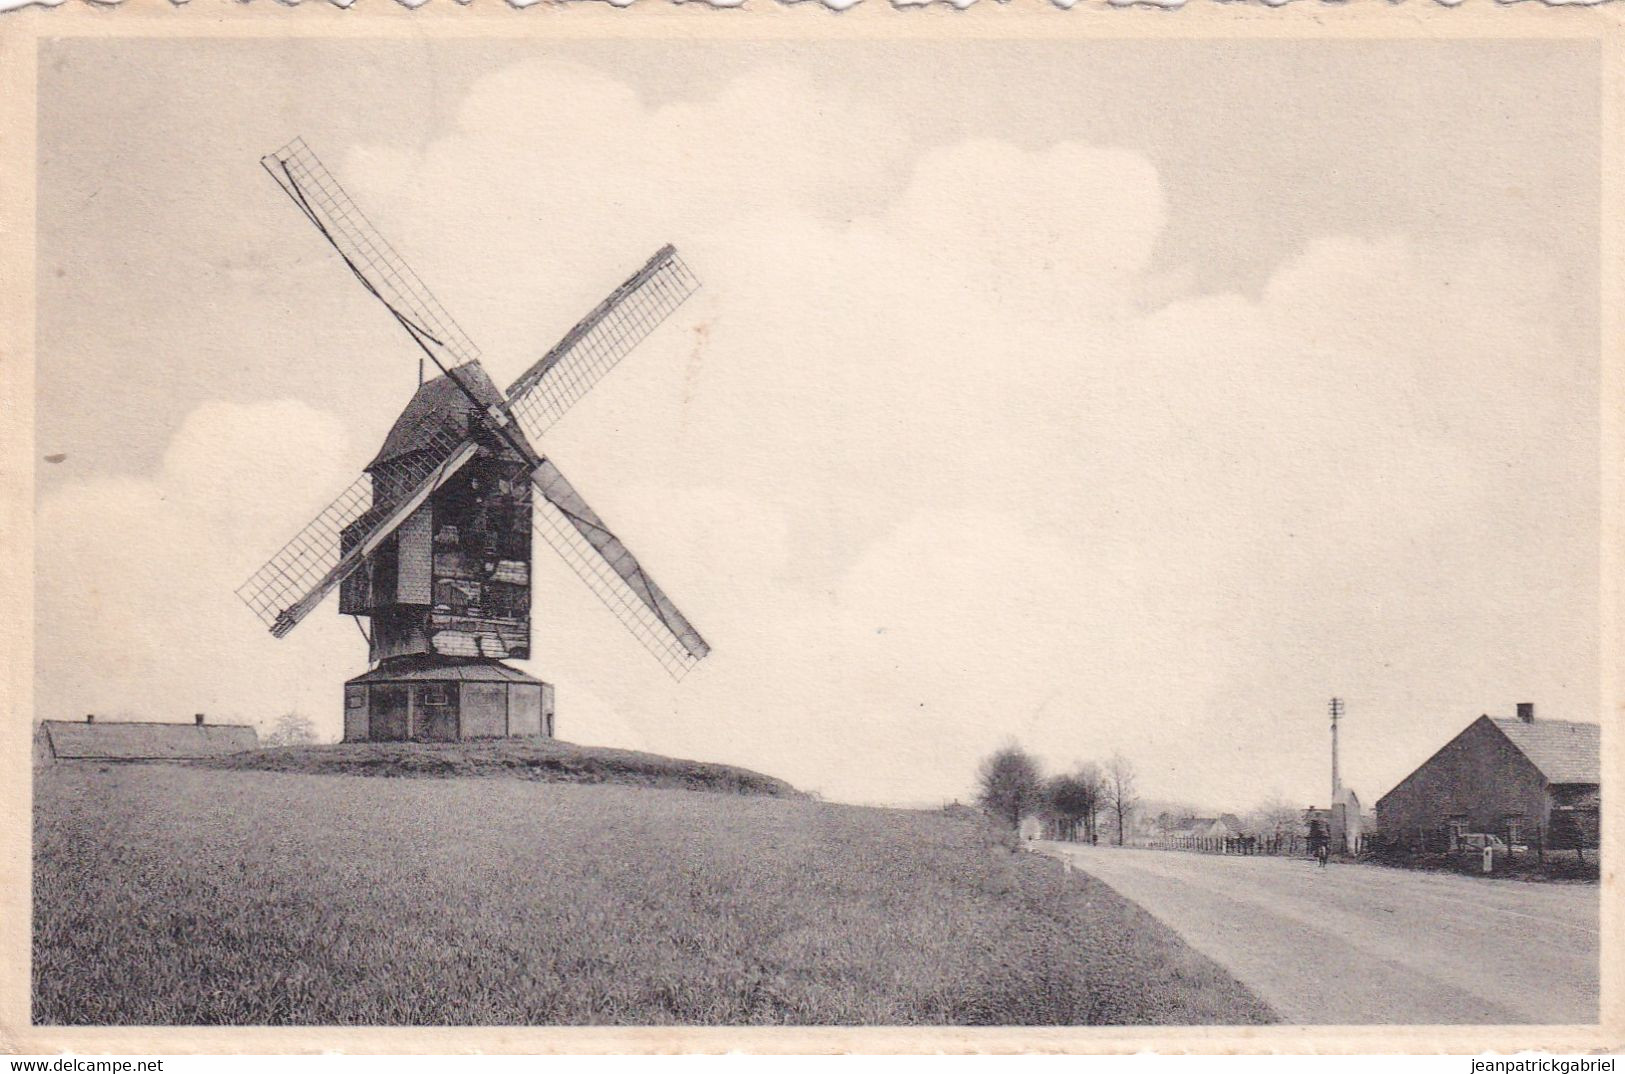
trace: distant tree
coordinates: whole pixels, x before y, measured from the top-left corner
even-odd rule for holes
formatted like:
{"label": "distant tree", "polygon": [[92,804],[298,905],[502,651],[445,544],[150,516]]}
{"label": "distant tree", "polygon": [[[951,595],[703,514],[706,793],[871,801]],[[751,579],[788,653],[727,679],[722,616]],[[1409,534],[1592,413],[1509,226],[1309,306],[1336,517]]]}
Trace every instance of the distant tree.
{"label": "distant tree", "polygon": [[1580,862],[1585,862],[1585,849],[1590,848],[1598,848],[1600,844],[1600,808],[1578,809],[1574,813],[1575,844]]}
{"label": "distant tree", "polygon": [[1580,807],[1553,811],[1549,833],[1549,846],[1554,849],[1574,849],[1580,862],[1585,862],[1585,849],[1598,847],[1600,834],[1600,809]]}
{"label": "distant tree", "polygon": [[1308,849],[1312,852],[1316,852],[1323,845],[1329,845],[1330,835],[1328,826],[1323,818],[1311,810],[1304,813],[1305,826],[1307,830],[1307,839]]}
{"label": "distant tree", "polygon": [[1265,838],[1278,838],[1295,834],[1300,830],[1302,822],[1302,810],[1275,793],[1257,806],[1247,818],[1252,834]]}
{"label": "distant tree", "polygon": [[1084,826],[1090,810],[1094,808],[1093,789],[1077,774],[1060,774],[1050,779],[1045,786],[1046,809],[1055,819],[1057,828],[1062,838],[1077,842],[1080,828]]}
{"label": "distant tree", "polygon": [[1017,830],[1024,817],[1038,811],[1043,806],[1043,784],[1037,761],[1017,745],[1012,744],[997,751],[982,762],[978,777],[978,803]]}
{"label": "distant tree", "polygon": [[1116,820],[1116,841],[1118,846],[1124,845],[1126,821],[1132,816],[1137,797],[1135,788],[1136,776],[1132,763],[1120,753],[1114,753],[1106,766],[1104,774],[1107,805]]}
{"label": "distant tree", "polygon": [[1041,779],[1040,794],[1040,814],[1045,820],[1049,829],[1055,831],[1055,839],[1066,840],[1070,838],[1068,833],[1069,821],[1062,804],[1065,797],[1064,784],[1067,778],[1064,773]]}
{"label": "distant tree", "polygon": [[1072,773],[1072,782],[1076,783],[1077,803],[1079,807],[1079,820],[1084,830],[1083,836],[1091,845],[1100,842],[1100,813],[1107,803],[1107,777],[1093,760],[1087,760]]}
{"label": "distant tree", "polygon": [[1073,777],[1078,781],[1084,804],[1082,819],[1085,837],[1091,845],[1098,844],[1099,816],[1106,804],[1106,777],[1099,765],[1093,762],[1086,762],[1078,767]]}
{"label": "distant tree", "polygon": [[268,746],[285,746],[311,744],[318,741],[314,725],[310,719],[296,712],[287,712],[277,718],[271,730],[264,738],[264,744]]}

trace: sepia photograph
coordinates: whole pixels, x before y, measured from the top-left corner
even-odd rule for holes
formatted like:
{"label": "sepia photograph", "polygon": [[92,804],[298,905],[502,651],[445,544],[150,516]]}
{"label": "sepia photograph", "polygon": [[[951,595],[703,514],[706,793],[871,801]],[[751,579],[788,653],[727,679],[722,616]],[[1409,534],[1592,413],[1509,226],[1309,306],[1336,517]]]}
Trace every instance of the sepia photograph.
{"label": "sepia photograph", "polygon": [[60,1049],[83,1027],[841,1027],[1130,1029],[1345,1027],[1373,1050],[1397,1027],[1491,1028],[1536,1047],[1557,1027],[1619,1028],[1605,1000],[1605,910],[1614,895],[1603,724],[1617,732],[1618,287],[1606,246],[1613,86],[1593,12],[1550,34],[1510,9],[1499,35],[1175,35],[1162,15],[1157,36],[998,31],[998,21],[819,19],[739,32],[724,14],[674,9],[659,21],[561,17],[545,32],[451,34],[319,19],[192,33],[37,20],[6,44],[32,84],[31,147],[8,174],[30,203],[26,288],[32,373],[9,372],[19,528],[4,537],[31,598],[12,703],[18,843],[15,1031]]}

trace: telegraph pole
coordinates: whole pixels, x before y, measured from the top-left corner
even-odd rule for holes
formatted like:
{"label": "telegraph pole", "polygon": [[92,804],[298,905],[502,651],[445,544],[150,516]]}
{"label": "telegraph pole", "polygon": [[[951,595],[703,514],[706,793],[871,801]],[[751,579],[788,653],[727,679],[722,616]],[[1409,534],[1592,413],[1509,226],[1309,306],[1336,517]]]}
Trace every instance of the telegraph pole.
{"label": "telegraph pole", "polygon": [[1331,805],[1335,807],[1341,788],[1339,770],[1338,743],[1338,723],[1344,712],[1344,702],[1339,698],[1333,697],[1329,703],[1331,738],[1331,781]]}

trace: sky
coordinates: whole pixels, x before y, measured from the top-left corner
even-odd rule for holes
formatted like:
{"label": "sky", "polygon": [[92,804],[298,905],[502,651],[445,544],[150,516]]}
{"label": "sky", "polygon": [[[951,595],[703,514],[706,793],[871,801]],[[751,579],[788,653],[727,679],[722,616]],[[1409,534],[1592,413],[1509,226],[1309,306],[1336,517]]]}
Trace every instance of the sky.
{"label": "sky", "polygon": [[1344,697],[1344,780],[1371,803],[1474,717],[1530,700],[1548,718],[1598,719],[1598,107],[1588,46],[1571,42],[778,43],[78,40],[47,45],[41,59],[38,284],[36,716],[270,721],[291,709],[338,737],[342,680],[366,670],[362,636],[327,604],[284,641],[270,638],[232,590],[356,475],[416,386],[416,350],[257,166],[258,156],[301,134],[480,346],[494,380],[506,384],[663,242],[675,242],[705,287],[552,430],[542,446],[713,644],[713,656],[675,684],[539,541],[530,672],[557,684],[561,738],[744,764],[842,801],[931,804],[971,795],[979,758],[1016,740],[1055,770],[1122,751],[1148,796],[1240,811],[1269,796],[1323,804],[1329,785],[1327,699]]}

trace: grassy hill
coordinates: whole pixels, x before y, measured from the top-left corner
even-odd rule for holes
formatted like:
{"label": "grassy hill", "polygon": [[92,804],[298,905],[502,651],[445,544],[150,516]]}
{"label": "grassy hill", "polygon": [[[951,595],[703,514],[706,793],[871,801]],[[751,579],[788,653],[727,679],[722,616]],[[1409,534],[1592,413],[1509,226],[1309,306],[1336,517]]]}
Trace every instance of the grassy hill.
{"label": "grassy hill", "polygon": [[363,742],[257,749],[196,762],[202,766],[228,769],[395,777],[508,776],[553,782],[610,783],[786,797],[800,794],[789,783],[745,768],[618,749],[584,746],[543,738],[507,738],[448,743]]}
{"label": "grassy hill", "polygon": [[496,779],[343,779],[309,773],[157,765],[59,766],[35,773],[33,1019],[50,1024],[1174,1024],[1271,1021],[1271,1011],[1221,970],[1111,889],[1036,855],[1013,854],[982,817],[840,806],[790,796],[697,794],[663,788]]}

